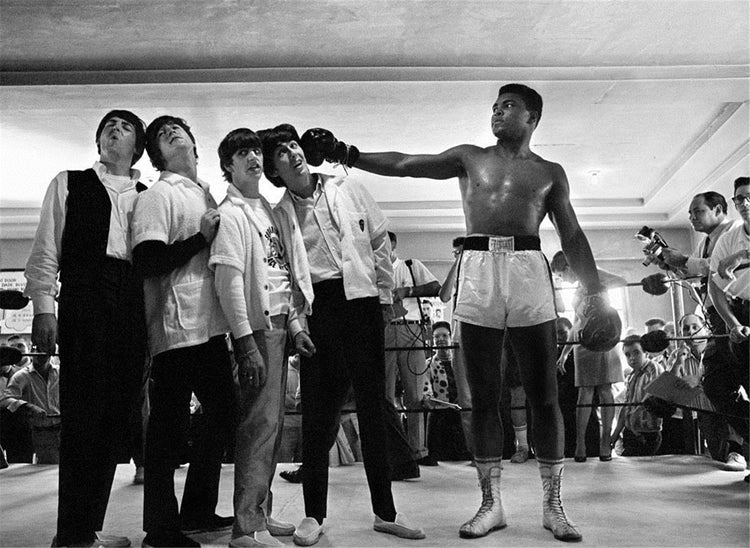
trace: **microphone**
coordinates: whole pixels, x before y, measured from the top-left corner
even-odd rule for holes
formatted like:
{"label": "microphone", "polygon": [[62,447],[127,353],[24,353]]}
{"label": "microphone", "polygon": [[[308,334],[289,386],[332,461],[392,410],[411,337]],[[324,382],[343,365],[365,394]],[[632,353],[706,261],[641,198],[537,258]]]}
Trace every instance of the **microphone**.
{"label": "microphone", "polygon": [[0,309],[11,310],[19,310],[25,308],[29,302],[29,298],[24,296],[22,292],[18,290],[0,290]]}

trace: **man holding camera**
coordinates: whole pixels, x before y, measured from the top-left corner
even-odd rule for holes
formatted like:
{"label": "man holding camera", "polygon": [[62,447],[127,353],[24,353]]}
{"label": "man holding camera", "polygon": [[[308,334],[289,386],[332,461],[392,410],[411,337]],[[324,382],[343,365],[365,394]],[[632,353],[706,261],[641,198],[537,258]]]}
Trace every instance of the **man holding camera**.
{"label": "man holding camera", "polygon": [[[657,265],[664,270],[672,270],[678,277],[701,276],[701,282],[699,292],[701,297],[707,304],[707,318],[715,334],[725,333],[723,321],[708,297],[708,285],[709,263],[711,255],[718,239],[733,223],[727,218],[727,202],[721,194],[712,191],[708,191],[694,196],[688,210],[689,220],[695,231],[707,235],[697,245],[691,254],[687,255],[676,249],[668,247],[663,248],[660,255],[653,258]],[[654,274],[644,279],[644,291],[651,293],[650,289],[653,284],[663,285],[663,274]]]}

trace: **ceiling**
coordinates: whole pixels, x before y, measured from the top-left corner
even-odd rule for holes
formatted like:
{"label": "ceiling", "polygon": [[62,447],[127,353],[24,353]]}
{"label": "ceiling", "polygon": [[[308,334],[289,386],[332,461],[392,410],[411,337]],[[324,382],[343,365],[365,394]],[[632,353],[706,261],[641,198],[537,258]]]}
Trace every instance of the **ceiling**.
{"label": "ceiling", "polygon": [[[545,101],[543,118],[532,140],[532,150],[566,168],[577,213],[583,228],[688,227],[686,211],[691,195],[710,189],[730,195],[733,178],[750,173],[748,108],[750,67],[748,1],[573,1],[256,0],[68,0],[0,1],[0,238],[32,237],[47,184],[59,170],[85,168],[96,159],[94,131],[102,114],[113,108],[131,108],[147,122],[165,112],[186,118],[198,139],[199,173],[219,199],[225,191],[215,150],[223,135],[239,126],[259,129],[289,121],[301,131],[311,126],[329,127],[342,139],[366,151],[393,150],[416,153],[438,152],[460,143],[491,146],[490,110],[500,84],[519,80],[539,90]],[[464,226],[457,182],[384,178],[353,170],[369,187],[397,232],[462,231]],[[147,182],[155,173],[145,156],[137,165]],[[265,183],[263,189],[272,201],[278,198],[278,190]]]}

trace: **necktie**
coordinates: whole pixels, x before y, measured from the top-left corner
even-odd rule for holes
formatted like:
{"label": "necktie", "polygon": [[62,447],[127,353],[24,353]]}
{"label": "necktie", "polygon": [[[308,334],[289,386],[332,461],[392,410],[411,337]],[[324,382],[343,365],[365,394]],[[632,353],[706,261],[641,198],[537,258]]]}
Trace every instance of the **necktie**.
{"label": "necktie", "polygon": [[709,257],[709,253],[710,239],[709,237],[706,237],[704,248],[702,255],[702,258],[707,258]]}

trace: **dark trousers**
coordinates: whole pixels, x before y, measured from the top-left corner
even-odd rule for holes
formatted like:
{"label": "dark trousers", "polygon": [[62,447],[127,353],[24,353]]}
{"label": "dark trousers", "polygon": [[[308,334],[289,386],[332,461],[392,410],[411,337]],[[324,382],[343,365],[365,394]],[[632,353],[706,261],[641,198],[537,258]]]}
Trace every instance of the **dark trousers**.
{"label": "dark trousers", "polygon": [[626,427],[623,431],[623,452],[622,456],[651,456],[655,455],[661,445],[662,435],[661,431],[653,432],[647,432],[635,433]]}
{"label": "dark trousers", "polygon": [[322,523],[327,514],[328,468],[328,453],[338,432],[341,409],[346,400],[349,388],[353,386],[357,409],[365,471],[370,491],[373,511],[384,520],[393,521],[395,512],[389,476],[387,437],[385,418],[384,330],[378,297],[346,300],[342,280],[333,280],[314,284],[315,312],[308,320],[311,337],[317,350],[313,358],[302,358],[301,371],[303,450],[303,488],[306,516],[314,518]]}
{"label": "dark trousers", "polygon": [[[144,529],[147,533],[178,532],[181,528],[181,521],[205,520],[214,514],[217,503],[222,458],[229,432],[233,425],[234,392],[231,363],[225,337],[217,336],[200,345],[166,351],[154,357],[151,370],[150,415],[146,431],[144,501]],[[182,443],[185,438],[185,429],[189,421],[191,393],[195,393],[201,404],[202,419],[200,428],[196,435],[179,513],[174,488],[174,470],[180,462]]]}
{"label": "dark trousers", "polygon": [[8,463],[32,463],[34,451],[32,440],[31,428],[27,418],[18,413],[13,413],[6,409],[0,410],[0,444],[5,450]]}
{"label": "dark trousers", "polygon": [[63,284],[59,304],[60,399],[61,417],[57,541],[60,546],[93,540],[95,532],[102,529],[118,456],[127,440],[131,406],[137,395],[145,361],[145,326],[141,285],[132,278],[128,262],[111,260],[94,283],[83,288]]}

